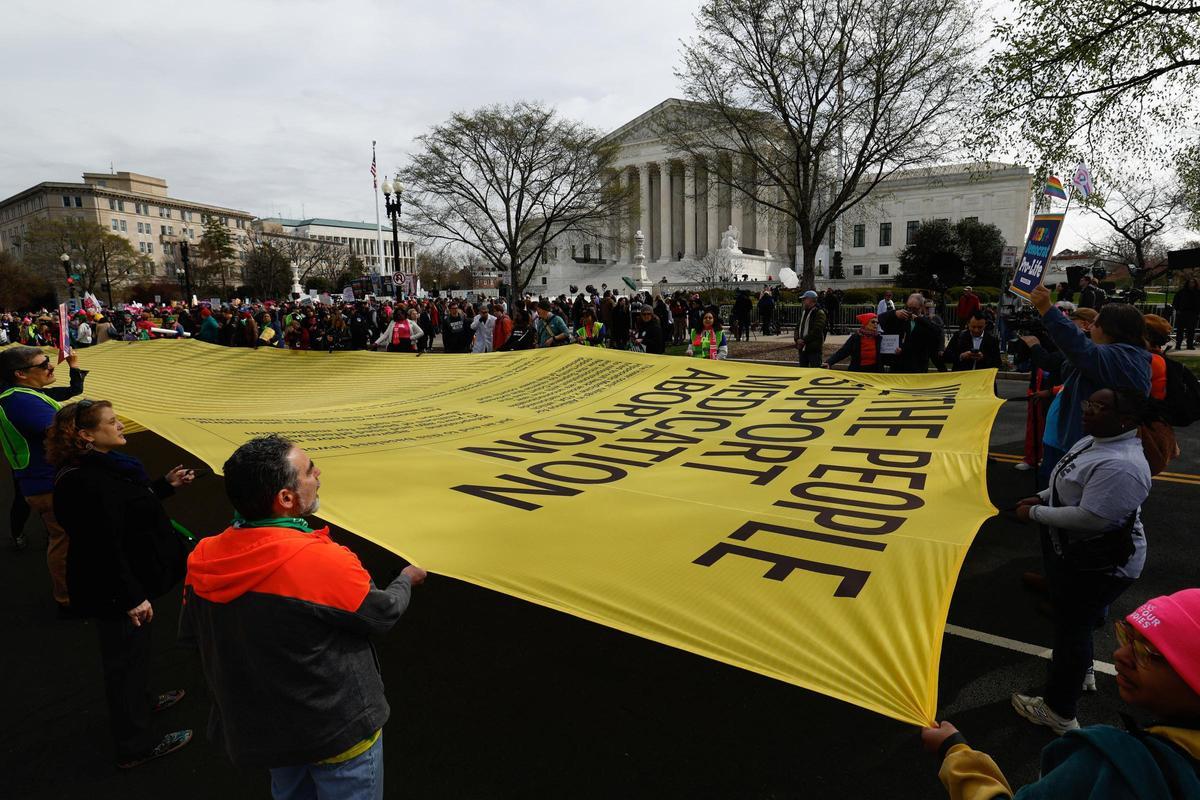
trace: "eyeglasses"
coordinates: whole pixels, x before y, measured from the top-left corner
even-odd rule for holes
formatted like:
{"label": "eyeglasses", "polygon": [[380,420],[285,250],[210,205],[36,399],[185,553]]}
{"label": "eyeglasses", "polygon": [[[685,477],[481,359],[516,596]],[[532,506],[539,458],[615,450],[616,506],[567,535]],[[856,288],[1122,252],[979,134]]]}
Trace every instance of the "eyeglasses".
{"label": "eyeglasses", "polygon": [[51,364],[51,360],[47,355],[42,362],[28,365],[25,369],[27,370],[36,369],[43,369],[51,372],[54,368]]}
{"label": "eyeglasses", "polygon": [[1089,400],[1085,400],[1081,402],[1081,408],[1084,413],[1101,413],[1109,407],[1107,405]]}
{"label": "eyeglasses", "polygon": [[1164,656],[1150,645],[1141,639],[1134,638],[1132,626],[1126,620],[1117,620],[1114,626],[1117,640],[1121,647],[1132,646],[1135,663],[1140,668],[1149,668],[1155,660],[1165,660]]}

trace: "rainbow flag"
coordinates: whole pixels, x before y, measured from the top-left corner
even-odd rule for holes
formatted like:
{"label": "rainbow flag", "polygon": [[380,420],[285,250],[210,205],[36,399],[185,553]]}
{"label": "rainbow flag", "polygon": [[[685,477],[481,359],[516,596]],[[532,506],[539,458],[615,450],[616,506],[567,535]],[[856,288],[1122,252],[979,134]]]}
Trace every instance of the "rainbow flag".
{"label": "rainbow flag", "polygon": [[1061,181],[1056,175],[1050,175],[1047,179],[1043,194],[1049,196],[1065,200],[1067,199],[1067,194]]}

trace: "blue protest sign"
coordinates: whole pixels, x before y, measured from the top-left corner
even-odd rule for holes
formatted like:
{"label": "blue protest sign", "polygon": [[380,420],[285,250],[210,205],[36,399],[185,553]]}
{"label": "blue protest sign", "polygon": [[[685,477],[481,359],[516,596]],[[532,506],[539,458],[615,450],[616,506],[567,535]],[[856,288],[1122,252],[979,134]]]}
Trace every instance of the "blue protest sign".
{"label": "blue protest sign", "polygon": [[1028,299],[1032,291],[1043,283],[1052,252],[1062,227],[1065,214],[1036,214],[1019,264],[1009,289],[1012,292]]}

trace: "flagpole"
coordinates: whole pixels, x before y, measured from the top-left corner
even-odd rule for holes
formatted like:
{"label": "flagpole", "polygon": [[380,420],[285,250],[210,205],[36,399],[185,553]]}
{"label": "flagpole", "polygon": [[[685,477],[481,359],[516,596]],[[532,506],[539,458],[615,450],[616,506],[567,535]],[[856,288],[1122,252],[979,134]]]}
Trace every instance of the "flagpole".
{"label": "flagpole", "polygon": [[[1073,196],[1073,191],[1074,187],[1073,182],[1067,185],[1067,201],[1063,213],[1063,220],[1059,232],[1059,237],[1065,229],[1067,217]],[[1051,251],[1047,257],[1044,274],[1050,273],[1050,268],[1054,255]]]}
{"label": "flagpole", "polygon": [[[379,274],[386,275],[385,263],[379,205],[379,195],[377,178],[373,174],[373,195],[376,214],[377,230],[377,248],[378,268]],[[375,147],[376,143],[374,139],[372,142],[372,152],[373,156],[372,163],[374,169],[375,163]]]}

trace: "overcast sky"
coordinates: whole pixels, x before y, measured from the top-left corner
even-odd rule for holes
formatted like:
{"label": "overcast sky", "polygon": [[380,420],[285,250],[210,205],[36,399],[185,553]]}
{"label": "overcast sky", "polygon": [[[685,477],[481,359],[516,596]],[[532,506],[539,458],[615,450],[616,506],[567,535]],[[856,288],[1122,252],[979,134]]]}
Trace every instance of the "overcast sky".
{"label": "overcast sky", "polygon": [[244,209],[256,215],[314,216],[375,221],[369,170],[371,140],[377,139],[380,176],[401,164],[414,136],[458,110],[521,99],[541,100],[604,131],[615,128],[679,91],[674,74],[681,40],[691,36],[697,0],[439,0],[432,2],[213,0],[191,4],[66,0],[3,0],[4,20],[0,27],[0,88],[5,109],[0,118],[0,198],[45,180],[79,181],[83,171],[127,170],[166,178],[172,197]]}

